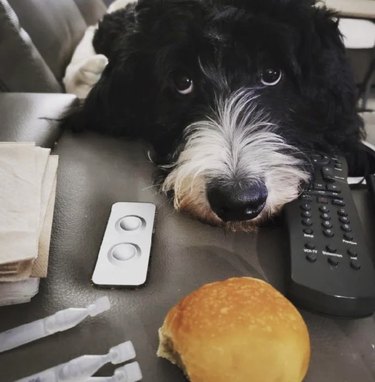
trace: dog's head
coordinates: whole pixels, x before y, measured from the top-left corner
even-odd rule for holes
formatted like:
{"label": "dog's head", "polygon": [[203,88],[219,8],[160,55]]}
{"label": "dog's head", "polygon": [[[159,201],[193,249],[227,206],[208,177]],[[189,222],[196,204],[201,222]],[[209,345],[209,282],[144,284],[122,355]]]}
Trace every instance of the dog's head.
{"label": "dog's head", "polygon": [[162,190],[173,194],[175,207],[188,212],[202,220],[234,229],[249,229],[299,195],[301,184],[308,182],[310,175],[308,155],[312,149],[346,149],[360,138],[360,123],[355,110],[354,88],[337,25],[331,12],[324,8],[317,8],[311,0],[140,0],[136,6],[105,17],[94,40],[96,50],[109,56],[109,63],[101,79],[89,95],[85,107],[91,123],[99,129],[146,139],[153,145],[155,160],[163,171]]}

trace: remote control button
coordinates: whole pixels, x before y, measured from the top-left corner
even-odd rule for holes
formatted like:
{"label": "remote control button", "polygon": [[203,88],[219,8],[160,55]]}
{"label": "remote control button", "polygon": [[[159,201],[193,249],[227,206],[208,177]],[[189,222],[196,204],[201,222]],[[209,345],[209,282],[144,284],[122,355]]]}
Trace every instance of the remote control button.
{"label": "remote control button", "polygon": [[311,211],[303,211],[301,214],[302,217],[307,217],[307,218],[312,216],[312,215]]}
{"label": "remote control button", "polygon": [[311,204],[307,203],[303,203],[300,207],[302,210],[309,211],[311,210]]}
{"label": "remote control button", "polygon": [[350,250],[347,250],[348,255],[351,257],[356,257],[358,256],[357,252],[353,249],[348,249]]}
{"label": "remote control button", "polygon": [[335,180],[334,176],[334,172],[332,168],[326,166],[322,168],[321,172],[324,180],[329,182],[333,182]]}
{"label": "remote control button", "polygon": [[336,253],[337,251],[337,249],[331,245],[327,245],[326,248],[327,251],[331,253]]}
{"label": "remote control button", "polygon": [[128,217],[124,217],[120,222],[120,227],[125,230],[128,231],[133,231],[139,229],[142,225],[142,221],[139,217],[135,216],[126,216]]}
{"label": "remote control button", "polygon": [[323,227],[327,229],[329,229],[333,227],[332,223],[329,221],[323,221],[322,224]]}
{"label": "remote control button", "polygon": [[343,224],[342,226],[341,224],[341,229],[346,232],[351,232],[352,230],[349,224]]}
{"label": "remote control button", "polygon": [[319,207],[319,210],[324,213],[328,213],[330,211],[328,207],[329,206],[324,205],[324,206]]}
{"label": "remote control button", "polygon": [[334,257],[328,257],[328,263],[333,266],[337,266],[339,263],[338,259]]}
{"label": "remote control button", "polygon": [[315,195],[321,197],[331,197],[330,192],[329,192],[325,190],[311,190],[310,193],[311,195]]}
{"label": "remote control button", "polygon": [[332,184],[328,184],[326,187],[328,191],[336,192],[340,193],[341,191],[341,189],[336,185],[338,184],[333,183]]}
{"label": "remote control button", "polygon": [[317,258],[317,253],[308,253],[306,256],[306,258],[309,262],[314,263],[312,262],[316,262]]}
{"label": "remote control button", "polygon": [[344,208],[340,208],[337,212],[339,216],[348,216],[348,214]]}
{"label": "remote control button", "polygon": [[301,200],[306,201],[304,202],[311,201],[312,201],[312,197],[311,196],[306,194],[305,192],[304,194],[300,195],[298,199]]}
{"label": "remote control button", "polygon": [[343,200],[339,199],[335,198],[337,199],[333,199],[332,202],[333,205],[341,206],[345,206],[345,202]]}
{"label": "remote control button", "polygon": [[111,254],[116,260],[121,261],[127,261],[131,259],[135,256],[137,255],[137,249],[133,244],[127,243],[123,243],[117,245],[112,249]]}
{"label": "remote control button", "polygon": [[322,196],[318,196],[317,198],[317,202],[321,204],[327,204],[329,203],[329,199],[326,197]]}
{"label": "remote control button", "polygon": [[324,197],[329,198],[341,200],[343,200],[343,197],[339,195],[339,193],[338,192],[326,191],[313,191],[316,193],[321,193]]}
{"label": "remote control button", "polygon": [[321,219],[326,220],[331,220],[331,216],[327,213],[324,213],[320,215]]}
{"label": "remote control button", "polygon": [[312,161],[317,165],[319,165],[321,166],[329,164],[330,161],[328,157],[322,155],[316,154],[315,153],[312,157]]}
{"label": "remote control button", "polygon": [[339,195],[337,192],[330,192],[330,195],[328,195],[335,199],[343,201],[344,197]]}
{"label": "remote control button", "polygon": [[306,234],[311,235],[315,232],[313,230],[309,228],[305,228],[304,230],[303,228],[303,232]]}
{"label": "remote control button", "polygon": [[315,245],[311,242],[307,242],[304,246],[306,249],[311,249],[309,250],[315,249]]}
{"label": "remote control button", "polygon": [[340,162],[336,162],[335,165],[335,169],[341,170],[342,168],[342,164]]}
{"label": "remote control button", "polygon": [[318,198],[317,196],[317,202],[321,204],[327,204],[329,203],[329,199],[328,198],[319,196]]}
{"label": "remote control button", "polygon": [[341,216],[340,218],[339,216],[339,221],[342,223],[346,224],[350,223],[350,221],[348,217],[346,216]]}
{"label": "remote control button", "polygon": [[311,226],[313,223],[312,219],[308,218],[306,218],[302,220],[302,224],[305,226]]}
{"label": "remote control button", "polygon": [[325,236],[330,238],[334,236],[334,232],[330,229],[325,229],[324,228],[323,233]]}
{"label": "remote control button", "polygon": [[313,189],[316,190],[325,190],[324,184],[320,183],[314,183],[313,185]]}
{"label": "remote control button", "polygon": [[361,268],[361,264],[360,263],[358,260],[351,260],[350,262],[350,266],[355,270],[359,270]]}
{"label": "remote control button", "polygon": [[349,240],[347,241],[352,241],[354,237],[353,236],[352,234],[348,233],[344,233],[344,239]]}

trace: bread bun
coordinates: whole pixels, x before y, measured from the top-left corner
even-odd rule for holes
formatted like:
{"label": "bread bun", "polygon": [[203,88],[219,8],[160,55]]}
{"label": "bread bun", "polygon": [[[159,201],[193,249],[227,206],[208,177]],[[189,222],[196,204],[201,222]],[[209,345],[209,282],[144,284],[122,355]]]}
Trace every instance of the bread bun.
{"label": "bread bun", "polygon": [[186,297],[169,311],[162,326],[159,330],[160,343],[157,356],[163,357],[182,368],[189,380],[195,382],[301,382],[307,371],[310,355],[310,345],[308,331],[303,319],[295,307],[280,293],[269,284],[258,279],[250,278],[232,278],[227,280],[204,285]]}

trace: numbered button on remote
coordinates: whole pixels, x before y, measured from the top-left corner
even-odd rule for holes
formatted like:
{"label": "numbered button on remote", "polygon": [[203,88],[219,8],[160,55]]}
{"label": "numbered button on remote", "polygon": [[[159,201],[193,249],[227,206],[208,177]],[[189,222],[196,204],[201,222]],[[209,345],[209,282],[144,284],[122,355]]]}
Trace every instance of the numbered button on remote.
{"label": "numbered button on remote", "polygon": [[311,204],[307,203],[303,203],[301,206],[301,209],[305,211],[310,211],[311,209]]}
{"label": "numbered button on remote", "polygon": [[319,155],[313,155],[312,158],[313,162],[317,165],[328,165],[330,161],[328,157],[327,156]]}
{"label": "numbered button on remote", "polygon": [[310,228],[307,228],[303,229],[303,232],[308,235],[313,235],[314,233],[314,231]]}
{"label": "numbered button on remote", "polygon": [[329,206],[324,205],[324,206],[319,207],[319,210],[324,213],[328,213],[330,211],[328,207]]}
{"label": "numbered button on remote", "polygon": [[326,187],[328,191],[330,191],[340,193],[341,191],[341,190],[338,186],[337,184],[333,183],[332,184],[328,184]]}
{"label": "numbered button on remote", "polygon": [[312,263],[317,261],[317,253],[310,252],[312,253],[308,253],[306,256],[306,259],[310,262]]}
{"label": "numbered button on remote", "polygon": [[325,189],[324,184],[320,183],[314,183],[313,187],[315,191],[316,190],[323,190]]}
{"label": "numbered button on remote", "polygon": [[333,199],[332,202],[333,205],[341,206],[345,206],[345,202],[343,200],[339,199]]}
{"label": "numbered button on remote", "polygon": [[321,219],[326,220],[331,220],[331,216],[327,213],[324,213],[320,215]]}
{"label": "numbered button on remote", "polygon": [[311,196],[306,194],[301,194],[303,195],[300,195],[298,199],[302,201],[307,202],[312,201],[312,197]]}
{"label": "numbered button on remote", "polygon": [[341,216],[340,218],[339,216],[339,221],[342,223],[346,224],[350,223],[350,221],[348,217],[346,216]]}
{"label": "numbered button on remote", "polygon": [[325,229],[324,228],[323,233],[325,236],[330,238],[334,236],[334,232],[330,229]]}
{"label": "numbered button on remote", "polygon": [[336,253],[337,251],[337,249],[331,245],[327,245],[326,248],[327,251],[331,253]]}
{"label": "numbered button on remote", "polygon": [[361,265],[359,261],[357,260],[351,260],[350,265],[354,270],[359,270],[361,267]]}
{"label": "numbered button on remote", "polygon": [[350,233],[345,233],[344,235],[344,239],[350,241],[352,241],[354,238],[352,234]]}
{"label": "numbered button on remote", "polygon": [[329,182],[333,182],[335,180],[334,175],[334,173],[333,169],[327,166],[322,168],[322,175],[324,180]]}
{"label": "numbered button on remote", "polygon": [[342,208],[337,211],[337,212],[339,216],[346,216],[344,217],[348,216],[348,214],[344,208]]}
{"label": "numbered button on remote", "polygon": [[339,262],[338,258],[334,257],[328,257],[328,263],[333,266],[337,266],[339,263]]}
{"label": "numbered button on remote", "polygon": [[333,227],[332,223],[331,222],[327,220],[328,221],[323,221],[322,224],[323,227],[327,229],[329,229]]}
{"label": "numbered button on remote", "polygon": [[341,224],[341,229],[346,232],[351,232],[352,230],[350,225],[348,224],[343,224],[342,226]]}
{"label": "numbered button on remote", "polygon": [[311,250],[315,249],[315,245],[311,242],[307,242],[304,246],[306,249],[310,249]]}
{"label": "numbered button on remote", "polygon": [[351,249],[350,248],[347,252],[350,257],[355,257],[355,259],[358,255],[356,251],[357,250]]}
{"label": "numbered button on remote", "polygon": [[312,219],[308,218],[306,218],[302,220],[302,224],[305,226],[312,226],[313,223]]}

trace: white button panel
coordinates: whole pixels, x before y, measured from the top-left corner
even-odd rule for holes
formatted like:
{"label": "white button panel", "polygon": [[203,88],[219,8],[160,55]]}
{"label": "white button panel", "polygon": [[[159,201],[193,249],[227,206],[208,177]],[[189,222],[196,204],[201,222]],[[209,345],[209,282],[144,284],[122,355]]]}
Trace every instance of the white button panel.
{"label": "white button panel", "polygon": [[138,286],[144,284],[146,280],[148,269],[156,206],[150,203],[136,203],[120,202],[113,205],[99,253],[98,259],[96,265],[92,278],[93,283],[97,285],[116,286]]}

